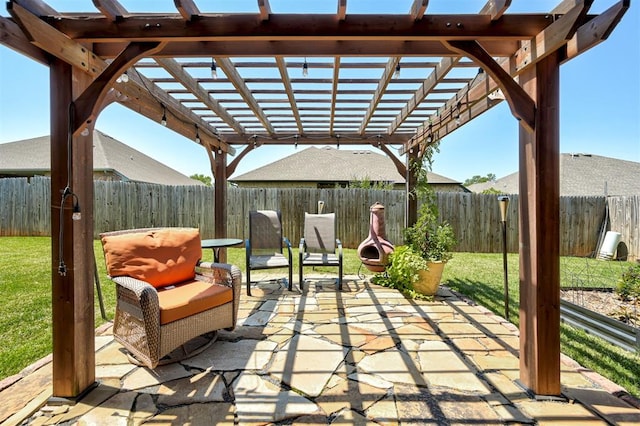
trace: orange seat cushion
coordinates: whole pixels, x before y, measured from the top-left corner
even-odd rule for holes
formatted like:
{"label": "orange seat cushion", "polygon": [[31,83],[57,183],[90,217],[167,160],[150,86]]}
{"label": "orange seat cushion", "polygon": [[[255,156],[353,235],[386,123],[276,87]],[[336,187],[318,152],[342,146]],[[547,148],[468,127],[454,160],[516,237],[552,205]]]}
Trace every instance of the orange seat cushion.
{"label": "orange seat cushion", "polygon": [[195,280],[174,286],[169,286],[158,289],[158,294],[160,310],[160,320],[161,324],[166,324],[170,322],[185,318],[232,301],[233,299],[233,293],[231,288],[223,285],[216,284]]}
{"label": "orange seat cushion", "polygon": [[167,285],[177,284],[195,278],[195,266],[202,256],[201,242],[198,228],[165,228],[156,230],[116,235],[106,235],[102,237],[102,241],[108,274],[113,277],[120,276],[128,276],[145,281],[157,288]]}

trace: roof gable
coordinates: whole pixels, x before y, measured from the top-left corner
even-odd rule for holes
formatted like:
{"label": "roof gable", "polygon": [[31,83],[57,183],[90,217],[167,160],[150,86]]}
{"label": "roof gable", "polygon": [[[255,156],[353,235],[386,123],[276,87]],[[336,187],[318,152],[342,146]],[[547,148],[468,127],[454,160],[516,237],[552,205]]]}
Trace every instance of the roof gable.
{"label": "roof gable", "polygon": [[[616,195],[636,195],[640,193],[640,163],[631,161],[589,154],[564,153],[560,155],[560,194],[564,196]],[[473,192],[480,192],[492,188],[507,194],[518,194],[519,173],[516,172],[491,182],[486,182],[471,185],[467,188]]]}
{"label": "roof gable", "polygon": [[[93,138],[94,166],[94,171],[107,171],[116,173],[128,181],[144,182],[167,185],[198,185],[202,183],[187,176],[111,137],[95,129]],[[9,174],[41,174],[50,172],[50,136],[42,136],[35,138],[0,144],[0,173]]]}
{"label": "roof gable", "polygon": [[[343,150],[327,146],[320,148],[312,146],[259,168],[229,179],[230,182],[264,181],[301,182],[327,182],[365,180],[396,183],[401,184],[405,183],[405,179],[397,170],[392,160],[385,156],[369,150]],[[459,184],[459,182],[434,173],[429,173],[429,182],[433,184]]]}

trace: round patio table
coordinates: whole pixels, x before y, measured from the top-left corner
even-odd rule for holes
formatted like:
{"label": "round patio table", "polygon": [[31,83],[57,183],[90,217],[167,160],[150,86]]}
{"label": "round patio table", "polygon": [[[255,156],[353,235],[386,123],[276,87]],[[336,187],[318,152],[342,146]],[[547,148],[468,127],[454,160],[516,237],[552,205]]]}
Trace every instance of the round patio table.
{"label": "round patio table", "polygon": [[219,262],[219,252],[220,248],[232,247],[239,245],[243,243],[243,239],[231,238],[221,238],[217,239],[206,239],[201,241],[201,248],[211,248],[213,251],[214,264]]}

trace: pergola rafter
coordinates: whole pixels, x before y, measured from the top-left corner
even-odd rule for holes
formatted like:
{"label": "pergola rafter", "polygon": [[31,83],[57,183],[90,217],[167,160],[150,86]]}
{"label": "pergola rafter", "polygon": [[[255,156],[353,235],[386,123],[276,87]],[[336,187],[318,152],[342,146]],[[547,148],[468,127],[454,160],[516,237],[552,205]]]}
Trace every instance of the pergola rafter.
{"label": "pergola rafter", "polygon": [[[628,9],[630,0],[619,0],[600,15],[588,14],[594,0],[563,0],[549,13],[508,13],[511,0],[488,0],[478,14],[429,14],[429,0],[414,0],[407,14],[349,14],[346,0],[338,0],[333,14],[285,14],[272,10],[268,0],[256,0],[257,13],[220,14],[200,10],[196,0],[174,0],[176,11],[160,14],[131,13],[116,0],[94,0],[98,13],[60,13],[40,0],[12,0],[7,5],[12,19],[0,18],[0,42],[51,68],[52,133],[52,193],[58,193],[70,181],[79,197],[92,198],[90,137],[80,135],[83,127],[92,127],[100,110],[113,101],[158,122],[166,116],[167,127],[201,144],[210,160],[215,180],[216,236],[226,237],[226,179],[248,153],[262,146],[304,144],[372,145],[387,154],[407,179],[408,191],[415,183],[415,175],[392,151],[391,145],[402,145],[408,158],[417,160],[426,148],[505,99],[520,123],[521,202],[520,206],[521,382],[537,394],[559,394],[559,284],[557,250],[558,211],[559,66],[606,39]],[[78,265],[79,272],[65,276],[53,274],[54,302],[54,395],[76,396],[93,383],[91,329],[93,312],[81,303],[92,299],[88,251],[92,204],[83,198],[83,222],[73,226],[69,215],[64,215],[66,235],[55,235],[60,224],[52,221],[52,252],[56,258],[59,243],[70,254],[70,269]],[[197,71],[211,67],[210,57],[224,77],[202,77]],[[407,224],[415,221],[416,201],[407,202]],[[232,144],[243,146],[236,158],[227,165],[227,154],[236,154]],[[51,205],[54,216],[69,209],[66,205]],[[409,76],[393,76],[399,63]],[[304,64],[309,77],[293,75]],[[63,307],[61,299],[73,301]],[[168,76],[153,74],[158,69]],[[126,72],[128,80],[117,78]]]}
{"label": "pergola rafter", "polygon": [[227,111],[216,99],[212,98],[208,92],[189,74],[184,69],[175,59],[157,58],[156,61],[160,65],[187,89],[187,93],[191,93],[209,109],[213,112],[232,128],[237,134],[244,135],[245,131],[241,124],[232,116]]}

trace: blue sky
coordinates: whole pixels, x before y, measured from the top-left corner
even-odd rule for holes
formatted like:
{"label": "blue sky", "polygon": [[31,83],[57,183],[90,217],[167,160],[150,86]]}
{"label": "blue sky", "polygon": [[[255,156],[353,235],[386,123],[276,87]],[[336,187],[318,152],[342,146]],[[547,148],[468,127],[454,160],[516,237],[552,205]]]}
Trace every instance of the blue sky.
{"label": "blue sky", "polygon": [[[560,151],[564,153],[588,153],[640,162],[640,3],[633,1],[630,9],[608,40],[561,66],[561,107]],[[500,177],[518,171],[518,125],[504,102],[442,140],[433,168],[434,172],[461,181],[473,176],[492,173]],[[9,142],[49,134],[49,80],[47,68],[5,47],[0,44],[0,143]],[[197,173],[211,175],[208,158],[203,148],[154,122],[113,103],[98,116],[96,128],[187,175]],[[260,147],[245,157],[236,171],[237,175],[296,152],[293,147]],[[404,13],[409,10],[412,0],[397,0],[393,2],[372,2],[368,0],[349,0],[347,13]],[[476,13],[487,0],[432,0],[428,8],[431,13]],[[335,13],[337,0],[304,3],[299,0],[270,0],[273,12],[295,11],[301,3],[308,12]],[[172,0],[152,1],[121,0],[122,4],[132,12],[175,11]],[[513,0],[509,13],[550,11],[560,0]],[[48,4],[60,11],[97,11],[90,0],[48,0]],[[216,11],[257,11],[257,0],[220,0],[215,3]],[[592,12],[598,13],[615,4],[615,0],[596,0]],[[200,0],[196,2],[204,13],[209,1]],[[8,15],[3,7],[1,15]]]}

